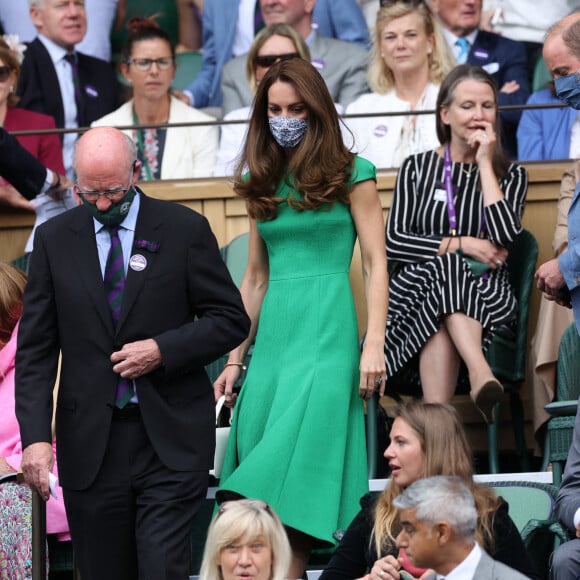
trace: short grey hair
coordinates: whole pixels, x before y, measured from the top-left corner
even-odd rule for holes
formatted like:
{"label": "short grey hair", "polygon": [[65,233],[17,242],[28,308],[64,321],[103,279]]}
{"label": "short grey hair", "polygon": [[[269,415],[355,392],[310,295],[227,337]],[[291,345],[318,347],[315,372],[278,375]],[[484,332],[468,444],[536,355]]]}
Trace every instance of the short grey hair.
{"label": "short grey hair", "polygon": [[29,7],[35,7],[39,9],[42,9],[44,6],[44,0],[29,0]]}
{"label": "short grey hair", "polygon": [[465,539],[473,539],[477,523],[477,513],[472,493],[463,480],[455,476],[445,476],[440,475],[417,480],[393,501],[394,506],[399,510],[409,509],[414,510],[416,519],[420,521],[433,526],[442,521],[446,521],[458,536]]}

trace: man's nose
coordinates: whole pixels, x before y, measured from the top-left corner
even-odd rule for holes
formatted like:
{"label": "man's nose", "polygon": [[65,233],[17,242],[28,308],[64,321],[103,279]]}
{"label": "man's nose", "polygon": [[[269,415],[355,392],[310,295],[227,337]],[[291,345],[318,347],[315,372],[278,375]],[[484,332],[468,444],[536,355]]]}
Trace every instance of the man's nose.
{"label": "man's nose", "polygon": [[101,211],[106,211],[112,205],[112,201],[108,199],[105,195],[99,195],[96,202],[96,207]]}

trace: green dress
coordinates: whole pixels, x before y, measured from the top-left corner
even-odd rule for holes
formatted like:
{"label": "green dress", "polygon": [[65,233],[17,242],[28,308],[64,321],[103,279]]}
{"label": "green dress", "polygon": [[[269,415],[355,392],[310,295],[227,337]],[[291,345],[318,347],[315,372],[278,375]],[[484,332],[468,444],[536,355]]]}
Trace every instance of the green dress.
{"label": "green dress", "polygon": [[[362,399],[358,396],[360,354],[356,314],[349,278],[349,271],[356,234],[349,206],[339,203],[317,210],[298,212],[283,202],[276,219],[256,224],[267,247],[270,273],[268,288],[263,302],[251,364],[236,405],[218,493],[219,502],[239,495],[264,500],[275,509],[284,524],[314,537],[326,545],[333,543],[332,532],[347,527],[358,511],[360,497],[368,491],[366,447]],[[375,167],[365,159],[356,158],[350,183],[376,179]],[[282,182],[276,192],[280,198],[298,194]]]}

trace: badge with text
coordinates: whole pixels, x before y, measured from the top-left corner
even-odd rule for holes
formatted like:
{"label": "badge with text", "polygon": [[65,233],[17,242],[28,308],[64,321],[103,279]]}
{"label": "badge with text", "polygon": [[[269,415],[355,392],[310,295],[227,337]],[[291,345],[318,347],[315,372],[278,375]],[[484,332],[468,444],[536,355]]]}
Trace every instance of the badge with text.
{"label": "badge with text", "polygon": [[147,265],[147,259],[143,255],[139,254],[135,254],[131,256],[129,263],[129,267],[134,271],[139,272],[145,269]]}

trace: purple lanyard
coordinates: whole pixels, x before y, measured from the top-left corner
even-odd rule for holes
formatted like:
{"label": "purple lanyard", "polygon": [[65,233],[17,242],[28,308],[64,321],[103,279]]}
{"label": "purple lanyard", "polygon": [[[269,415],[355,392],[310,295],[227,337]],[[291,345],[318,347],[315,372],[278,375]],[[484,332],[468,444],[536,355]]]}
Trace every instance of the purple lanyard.
{"label": "purple lanyard", "polygon": [[[444,183],[446,192],[447,206],[447,210],[450,227],[450,232],[452,236],[457,236],[457,221],[456,212],[453,195],[452,174],[452,166],[449,143],[445,148],[444,153]],[[479,236],[484,239],[487,231],[484,214],[482,211],[481,227]]]}

